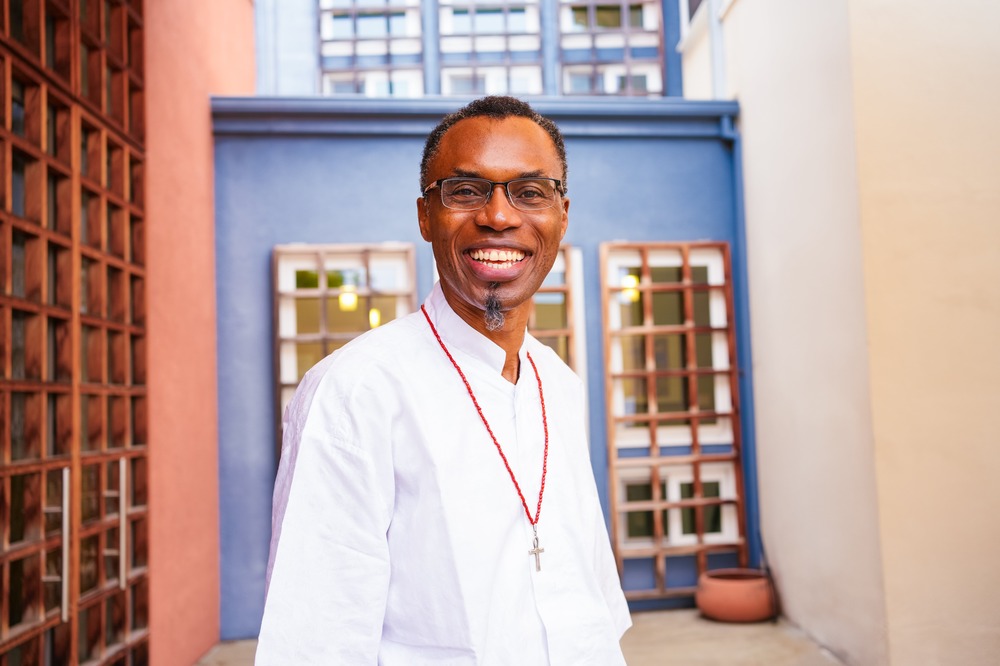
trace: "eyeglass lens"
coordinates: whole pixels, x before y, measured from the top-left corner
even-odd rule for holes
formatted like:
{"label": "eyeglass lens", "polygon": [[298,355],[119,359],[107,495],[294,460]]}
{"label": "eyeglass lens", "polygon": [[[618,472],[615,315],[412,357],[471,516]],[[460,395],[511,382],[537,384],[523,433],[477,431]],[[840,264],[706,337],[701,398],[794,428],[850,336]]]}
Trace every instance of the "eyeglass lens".
{"label": "eyeglass lens", "polygon": [[[464,210],[475,210],[485,206],[497,184],[489,180],[472,178],[454,178],[441,181],[442,201],[446,207]],[[523,210],[536,210],[548,208],[555,205],[558,192],[555,180],[540,178],[525,178],[510,181],[506,186],[508,199],[515,208]]]}

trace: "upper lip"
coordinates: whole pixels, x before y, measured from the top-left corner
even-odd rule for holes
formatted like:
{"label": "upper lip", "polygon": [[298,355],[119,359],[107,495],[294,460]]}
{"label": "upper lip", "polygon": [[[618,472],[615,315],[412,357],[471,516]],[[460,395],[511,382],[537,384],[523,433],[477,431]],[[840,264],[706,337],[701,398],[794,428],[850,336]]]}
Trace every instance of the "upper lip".
{"label": "upper lip", "polygon": [[527,256],[532,254],[531,250],[519,244],[515,243],[500,241],[487,241],[475,244],[466,248],[465,252],[468,253],[477,250],[507,250],[520,252]]}

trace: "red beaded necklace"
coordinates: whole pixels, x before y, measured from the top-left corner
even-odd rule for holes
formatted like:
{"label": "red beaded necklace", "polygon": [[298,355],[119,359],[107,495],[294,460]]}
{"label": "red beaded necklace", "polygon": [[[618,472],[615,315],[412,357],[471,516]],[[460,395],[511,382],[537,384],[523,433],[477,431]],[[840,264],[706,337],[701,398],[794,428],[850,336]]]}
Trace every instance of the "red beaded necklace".
{"label": "red beaded necklace", "polygon": [[540,554],[545,550],[539,547],[539,541],[537,533],[537,525],[541,510],[547,472],[547,460],[549,439],[542,381],[536,366],[530,354],[526,353],[527,358],[534,372],[538,386],[541,405],[542,419],[544,435],[544,448],[541,481],[536,510],[534,518],[529,509],[524,496],[499,442],[493,432],[481,408],[470,384],[463,371],[448,349],[433,323],[425,307],[421,304],[421,309],[435,337],[446,355],[460,376],[477,411],[498,452],[513,483],[528,519],[533,528],[533,548],[527,552],[535,558],[536,571],[540,571]]}

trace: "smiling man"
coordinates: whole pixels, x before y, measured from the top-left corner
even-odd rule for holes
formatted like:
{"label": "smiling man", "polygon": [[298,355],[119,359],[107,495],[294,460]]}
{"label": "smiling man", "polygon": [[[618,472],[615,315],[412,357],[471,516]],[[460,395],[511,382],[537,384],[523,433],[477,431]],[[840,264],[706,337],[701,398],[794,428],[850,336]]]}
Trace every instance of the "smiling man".
{"label": "smiling man", "polygon": [[445,118],[427,139],[421,166],[421,193],[416,209],[422,237],[431,243],[441,279],[419,311],[362,336],[318,364],[307,374],[285,414],[282,455],[275,487],[267,598],[257,651],[257,664],[605,666],[624,664],[618,640],[631,623],[613,560],[589,461],[581,382],[554,353],[525,332],[532,298],[553,264],[568,221],[565,148],[558,128],[523,102],[509,97],[486,97]]}

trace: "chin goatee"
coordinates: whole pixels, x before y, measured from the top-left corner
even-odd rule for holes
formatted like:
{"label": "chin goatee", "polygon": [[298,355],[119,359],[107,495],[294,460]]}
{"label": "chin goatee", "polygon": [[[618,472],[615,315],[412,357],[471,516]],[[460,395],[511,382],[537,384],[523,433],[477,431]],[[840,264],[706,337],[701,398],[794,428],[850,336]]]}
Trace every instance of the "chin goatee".
{"label": "chin goatee", "polygon": [[485,313],[484,317],[487,330],[492,332],[503,328],[505,321],[505,316],[501,309],[501,304],[499,299],[496,294],[496,287],[499,285],[493,284],[485,304]]}

